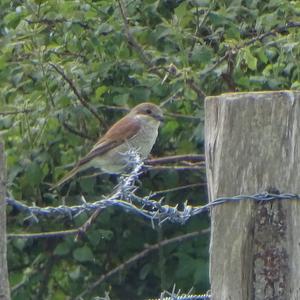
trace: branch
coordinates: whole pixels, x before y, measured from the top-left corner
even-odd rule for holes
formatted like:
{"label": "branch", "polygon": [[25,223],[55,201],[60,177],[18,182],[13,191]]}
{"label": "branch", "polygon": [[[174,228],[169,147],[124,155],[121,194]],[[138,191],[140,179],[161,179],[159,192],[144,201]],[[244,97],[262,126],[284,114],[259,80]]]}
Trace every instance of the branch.
{"label": "branch", "polygon": [[77,241],[81,235],[85,233],[92,224],[92,223],[100,213],[103,209],[100,207],[98,208],[97,208],[85,223],[79,228],[76,238]]}
{"label": "branch", "polygon": [[85,29],[90,29],[90,26],[86,23],[82,23],[84,22],[78,21],[68,20],[64,18],[60,18],[54,19],[43,18],[43,19],[36,20],[32,20],[26,19],[24,20],[29,24],[44,24],[47,26],[52,27],[59,23],[63,23],[68,22],[74,24],[76,24],[80,26]]}
{"label": "branch", "polygon": [[[201,120],[201,117],[196,117],[196,116],[180,114],[178,113],[164,112],[164,115],[167,116],[174,118],[178,118],[192,120],[198,121]],[[128,112],[129,110],[128,108],[119,106],[115,106],[109,105],[101,104],[97,106],[107,110],[115,111]],[[161,102],[160,107],[163,106]]]}
{"label": "branch", "polygon": [[164,113],[165,116],[168,116],[172,118],[186,119],[187,120],[195,121],[199,122],[201,119],[201,117],[191,116],[193,115],[187,115],[176,113]]}
{"label": "branch", "polygon": [[153,197],[164,194],[177,191],[186,189],[190,189],[202,186],[207,186],[207,183],[205,182],[202,183],[190,184],[173,188],[157,191],[151,194],[152,198]]}
{"label": "branch", "polygon": [[[149,71],[159,76],[163,81],[164,82],[169,75],[173,75],[174,77],[173,71],[175,66],[173,64],[169,65],[174,68],[167,68],[167,74],[165,74],[165,75],[158,70],[156,66],[153,62],[153,60],[149,53],[148,55],[137,41],[132,34],[130,30],[130,25],[129,27],[127,12],[122,1],[123,0],[117,0],[119,7],[122,19],[123,19],[124,27],[125,32],[128,44],[137,52],[141,59],[144,64],[150,68]],[[194,80],[194,79],[191,78],[186,81],[189,86],[196,92],[199,98],[202,98],[206,96],[204,92],[198,87]],[[177,75],[179,74],[174,74]]]}
{"label": "branch", "polygon": [[[154,65],[151,58],[150,59],[150,55],[146,54],[142,47],[139,44],[131,33],[130,30],[126,8],[125,8],[123,3],[122,0],[117,0],[121,14],[124,24],[125,33],[127,38],[128,43],[140,56],[143,62],[150,68],[154,66]],[[163,75],[156,71],[153,73],[155,73],[161,77]]]}
{"label": "branch", "polygon": [[179,243],[185,240],[186,240],[198,237],[199,235],[206,234],[210,232],[210,229],[205,229],[203,230],[194,232],[182,235],[169,239],[160,242],[156,244],[152,245],[148,247],[144,250],[137,254],[133,256],[123,263],[110,271],[108,273],[104,274],[96,281],[87,288],[80,294],[75,298],[75,300],[79,300],[81,299],[88,294],[98,286],[111,277],[117,273],[132,265],[134,263],[148,255],[152,252],[157,250],[161,247],[163,247],[173,243]]}
{"label": "branch", "polygon": [[231,58],[235,56],[238,52],[240,50],[255,43],[257,41],[261,41],[265,38],[269,36],[274,35],[277,33],[282,33],[286,32],[289,28],[295,28],[300,27],[300,22],[290,22],[285,25],[278,26],[272,30],[268,32],[259,35],[253,38],[246,42],[242,43],[242,44],[228,50],[223,57],[219,58],[212,66],[207,69],[204,70],[203,75],[210,73],[212,71],[222,63],[228,58],[230,57]]}
{"label": "branch", "polygon": [[168,170],[185,171],[196,171],[205,170],[206,167],[204,166],[154,166],[144,165],[144,168],[149,171],[163,171]]}
{"label": "branch", "polygon": [[88,135],[83,132],[79,131],[78,131],[72,127],[64,121],[62,123],[63,127],[73,134],[85,139],[92,141],[95,141],[95,139]]}
{"label": "branch", "polygon": [[46,232],[47,233],[42,232],[36,233],[30,233],[14,234],[12,233],[7,235],[8,238],[18,238],[22,239],[37,238],[53,238],[64,237],[68,235],[78,234],[80,230],[80,228],[79,228],[77,229],[76,229],[60,231]]}
{"label": "branch", "polygon": [[75,229],[60,231],[56,231],[43,233],[43,232],[38,233],[18,234],[8,234],[7,237],[10,238],[18,238],[22,239],[37,238],[55,238],[64,237],[70,235],[76,235],[76,241],[83,233],[87,233],[86,232],[100,212],[101,212],[102,208],[98,207],[93,213],[89,219],[82,225],[79,228]]}
{"label": "branch", "polygon": [[295,28],[300,27],[300,22],[290,22],[285,25],[280,25],[273,29],[268,32],[258,35],[260,36],[255,37],[241,45],[237,47],[238,50],[248,46],[255,43],[257,41],[261,41],[265,38],[269,36],[274,35],[277,33],[282,33],[286,32],[289,28]]}
{"label": "branch", "polygon": [[150,165],[158,165],[172,163],[176,163],[184,161],[193,162],[191,163],[204,162],[205,160],[205,155],[203,154],[190,154],[186,155],[179,155],[169,156],[157,158],[149,159],[145,161],[145,164]]}
{"label": "branch", "polygon": [[199,88],[194,80],[195,79],[189,78],[191,79],[187,79],[187,83],[190,87],[191,88],[196,92],[199,98],[205,98],[206,96],[206,94],[200,89],[202,88]]}
{"label": "branch", "polygon": [[[199,31],[202,27],[207,19],[208,16],[211,11],[211,8],[208,9],[205,13],[200,23],[199,20],[199,14],[198,7],[195,9],[197,9],[196,14],[197,12],[197,20],[196,29],[194,34],[195,38],[194,37],[193,42],[189,52],[189,56],[191,56],[192,53],[196,44],[197,38],[197,34],[198,36]],[[199,26],[198,24],[199,22]]]}
{"label": "branch", "polygon": [[36,299],[45,299],[48,291],[48,288],[49,278],[51,278],[51,273],[56,264],[58,260],[58,256],[56,256],[51,253],[49,257],[45,263],[39,265],[39,274],[41,277],[39,281],[39,285],[38,290],[36,297]]}
{"label": "branch", "polygon": [[97,113],[96,109],[91,106],[88,102],[88,100],[83,97],[80,93],[71,79],[67,77],[65,73],[59,67],[52,63],[49,63],[49,64],[55,71],[61,75],[63,79],[67,82],[69,86],[72,90],[82,105],[88,109],[92,114],[93,115],[97,118],[100,123],[102,123],[102,119],[98,113]]}
{"label": "branch", "polygon": [[25,109],[23,110],[8,111],[4,112],[6,111],[2,112],[0,112],[0,115],[4,116],[9,115],[24,114],[30,113],[36,111],[33,109]]}

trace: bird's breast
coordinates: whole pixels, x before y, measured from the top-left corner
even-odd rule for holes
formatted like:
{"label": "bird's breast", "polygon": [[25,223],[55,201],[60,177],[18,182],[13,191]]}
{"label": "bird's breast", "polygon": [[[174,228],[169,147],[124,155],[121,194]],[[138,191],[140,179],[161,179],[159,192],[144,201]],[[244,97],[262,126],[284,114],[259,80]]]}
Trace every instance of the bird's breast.
{"label": "bird's breast", "polygon": [[154,121],[156,122],[148,122],[142,123],[140,130],[128,141],[131,147],[136,149],[139,153],[143,159],[147,158],[150,153],[158,135],[158,132],[159,122]]}
{"label": "bird's breast", "polygon": [[159,121],[140,120],[141,124],[140,128],[136,134],[116,147],[108,151],[104,154],[98,157],[96,157],[91,161],[90,166],[93,167],[100,168],[106,172],[111,173],[118,173],[123,172],[130,163],[128,155],[128,151],[132,149],[136,150],[143,160],[147,158],[150,153],[158,135]]}

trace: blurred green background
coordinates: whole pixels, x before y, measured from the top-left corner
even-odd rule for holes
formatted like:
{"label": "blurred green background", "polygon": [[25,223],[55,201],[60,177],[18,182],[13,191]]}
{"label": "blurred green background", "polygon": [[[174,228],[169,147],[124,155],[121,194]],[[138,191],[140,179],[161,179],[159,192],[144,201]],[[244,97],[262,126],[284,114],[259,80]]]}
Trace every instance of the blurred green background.
{"label": "blurred green background", "polygon": [[[185,1],[173,0],[72,1],[44,0],[13,1],[1,0],[0,8],[0,132],[5,141],[8,167],[8,189],[13,197],[30,205],[57,206],[65,202],[71,205],[80,203],[79,197],[82,193],[88,201],[94,201],[110,193],[117,181],[116,177],[105,175],[95,178],[76,180],[58,192],[50,190],[50,185],[63,175],[71,164],[87,152],[96,140],[131,107],[141,102],[150,101],[161,105],[167,117],[152,153],[154,158],[178,154],[204,154],[204,97],[226,92],[289,89],[296,89],[300,87],[299,31],[300,2],[283,0],[241,0],[227,1],[189,0]],[[73,299],[102,276],[148,246],[170,238],[209,227],[209,215],[195,216],[185,225],[165,224],[160,228],[153,229],[149,221],[112,207],[102,212],[83,236],[76,240],[74,236],[46,239],[9,239],[8,258],[13,299]],[[195,294],[209,290],[208,267],[208,235],[201,235],[195,239],[189,239],[162,247],[108,279],[84,297],[89,300],[109,292],[111,299],[144,299],[157,296],[164,290],[180,289],[187,293],[193,286]],[[204,169],[151,169],[141,176],[140,194],[146,195],[152,192],[193,184],[197,186],[163,194],[166,204],[181,204],[188,200],[190,205],[201,205],[207,202]],[[83,214],[74,219],[52,218],[40,218],[39,223],[32,224],[25,216],[8,208],[8,233],[39,232],[77,228],[89,218]]]}

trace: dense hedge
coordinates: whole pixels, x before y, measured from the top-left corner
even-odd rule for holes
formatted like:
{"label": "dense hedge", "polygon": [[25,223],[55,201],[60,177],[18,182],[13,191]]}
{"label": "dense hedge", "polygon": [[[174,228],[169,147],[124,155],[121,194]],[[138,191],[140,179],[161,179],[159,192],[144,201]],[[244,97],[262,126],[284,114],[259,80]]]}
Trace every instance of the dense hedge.
{"label": "dense hedge", "polygon": [[[116,177],[105,175],[95,178],[76,180],[58,192],[48,189],[65,172],[67,167],[88,151],[96,139],[129,108],[143,101],[151,101],[162,105],[167,117],[153,151],[154,157],[204,152],[203,119],[203,101],[205,96],[234,91],[296,89],[300,86],[299,43],[299,24],[300,6],[298,1],[278,0],[261,1],[257,0],[214,1],[204,0],[175,1],[167,0],[128,1],[122,0],[84,1],[2,0],[0,6],[0,90],[1,94],[0,129],[6,144],[8,171],[8,189],[14,197],[27,203],[42,206],[78,203],[81,192],[90,201],[97,199],[103,194],[109,194],[117,181]],[[154,231],[148,221],[115,209],[109,209],[100,214],[86,233],[75,240],[73,236],[40,240],[11,239],[8,246],[8,256],[13,299],[63,299],[74,298],[100,277],[149,245],[171,237],[208,227],[208,216],[196,217],[184,226],[166,224],[160,229]],[[197,293],[208,290],[208,240],[206,236],[164,247],[118,273],[93,290],[87,297],[102,296],[108,290],[112,299],[143,299],[156,296],[163,290],[171,290],[174,284],[185,292],[193,287]],[[196,183],[205,183],[205,173],[200,170],[152,169],[141,177],[141,194]],[[36,224],[29,223],[25,216],[9,209],[9,232],[33,232],[63,230],[78,227],[88,219],[86,214],[73,219],[42,219]],[[182,203],[188,199],[191,204],[199,205],[207,201],[205,184],[164,194],[166,203]]]}

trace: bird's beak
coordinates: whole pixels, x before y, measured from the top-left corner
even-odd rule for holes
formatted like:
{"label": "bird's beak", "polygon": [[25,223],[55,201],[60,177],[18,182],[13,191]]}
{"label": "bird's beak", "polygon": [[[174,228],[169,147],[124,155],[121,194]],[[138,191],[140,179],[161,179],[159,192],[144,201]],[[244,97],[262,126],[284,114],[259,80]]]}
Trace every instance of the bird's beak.
{"label": "bird's beak", "polygon": [[161,115],[155,115],[155,119],[156,119],[161,122],[164,122],[164,117]]}

